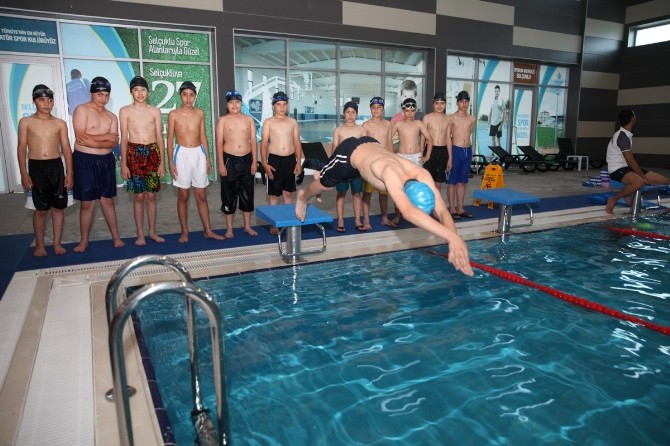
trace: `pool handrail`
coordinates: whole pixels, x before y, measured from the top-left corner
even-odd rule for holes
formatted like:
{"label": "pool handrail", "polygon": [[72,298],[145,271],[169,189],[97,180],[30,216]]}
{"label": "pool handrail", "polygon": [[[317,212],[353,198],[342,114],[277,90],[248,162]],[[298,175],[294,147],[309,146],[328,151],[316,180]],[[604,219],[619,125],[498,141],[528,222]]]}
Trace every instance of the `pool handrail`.
{"label": "pool handrail", "polygon": [[[227,400],[225,391],[224,352],[221,340],[223,330],[219,308],[209,294],[193,283],[168,281],[144,285],[123,301],[115,313],[110,324],[109,333],[109,350],[112,367],[115,395],[121,395],[121,398],[115,398],[115,405],[119,430],[121,446],[134,446],[132,423],[127,386],[127,376],[126,372],[123,345],[123,332],[125,324],[140,302],[149,297],[173,293],[180,293],[185,295],[190,303],[187,307],[191,307],[194,301],[198,302],[208,316],[211,331],[212,353],[214,372],[214,383],[216,398],[218,434],[216,440],[218,445],[230,445],[230,438]],[[193,330],[194,313],[191,308],[188,312],[187,323],[189,331]],[[191,357],[191,363],[198,363],[198,353],[196,348]],[[198,396],[200,385],[192,380],[192,384],[198,388]],[[194,410],[200,414],[205,412],[201,406],[199,411]],[[205,432],[202,436],[211,436],[209,432]]]}
{"label": "pool handrail", "polygon": [[181,280],[187,283],[194,282],[190,274],[183,265],[171,257],[163,255],[142,255],[125,263],[114,272],[107,285],[105,297],[108,325],[110,325],[115,312],[116,312],[120,295],[121,284],[126,277],[134,270],[142,266],[149,265],[156,265],[168,267],[178,274]]}

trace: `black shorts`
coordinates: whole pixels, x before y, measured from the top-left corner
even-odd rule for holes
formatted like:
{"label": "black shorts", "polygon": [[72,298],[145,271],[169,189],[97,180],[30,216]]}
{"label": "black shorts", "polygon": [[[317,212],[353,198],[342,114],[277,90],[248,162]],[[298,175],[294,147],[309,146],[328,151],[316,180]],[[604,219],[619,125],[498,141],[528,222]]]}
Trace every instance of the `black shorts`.
{"label": "black shorts", "polygon": [[431,156],[427,162],[423,166],[431,175],[434,181],[438,183],[446,183],[446,169],[449,158],[448,154],[448,150],[446,146],[433,146],[432,149]]}
{"label": "black shorts", "polygon": [[351,154],[359,145],[370,142],[379,143],[376,139],[368,136],[364,136],[359,138],[351,137],[346,139],[340,143],[324,167],[320,170],[320,183],[325,187],[330,188],[335,187],[338,183],[360,177],[360,173],[356,168],[351,165]]}
{"label": "black shorts", "polygon": [[221,175],[221,199],[222,203],[221,210],[226,214],[234,214],[239,200],[239,209],[244,212],[252,212],[254,209],[254,177],[251,173],[251,169],[253,158],[251,153],[243,156],[237,156],[223,153],[223,158],[227,173],[225,177]]}
{"label": "black shorts", "polygon": [[116,161],[113,153],[102,155],[96,155],[74,150],[73,155],[73,166],[74,182],[73,195],[74,199],[82,201],[90,201],[102,198],[112,198],[116,196]]}
{"label": "black shorts", "polygon": [[489,134],[489,136],[494,136],[501,137],[502,135],[502,122],[495,125],[490,125]]}
{"label": "black shorts", "polygon": [[[627,166],[622,168],[621,168],[609,174],[610,179],[616,181],[623,182],[623,178],[627,173],[632,172],[633,172],[631,168]],[[641,168],[642,172],[646,175],[649,171]]]}
{"label": "black shorts", "polygon": [[267,163],[275,169],[273,173],[274,178],[272,179],[267,178],[266,185],[267,194],[273,196],[281,196],[284,191],[289,192],[296,192],[296,181],[295,168],[297,163],[295,154],[284,156],[273,154],[269,154]]}
{"label": "black shorts", "polygon": [[36,210],[45,211],[52,208],[63,209],[67,208],[67,193],[64,183],[64,169],[61,157],[53,159],[43,160],[28,159],[28,169],[32,184],[32,199]]}

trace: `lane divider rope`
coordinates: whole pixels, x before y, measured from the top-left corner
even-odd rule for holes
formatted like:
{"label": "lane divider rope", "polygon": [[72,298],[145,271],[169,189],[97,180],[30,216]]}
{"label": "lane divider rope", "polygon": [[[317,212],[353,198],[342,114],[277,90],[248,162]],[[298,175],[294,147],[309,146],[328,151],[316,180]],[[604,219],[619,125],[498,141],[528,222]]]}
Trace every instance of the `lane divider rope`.
{"label": "lane divider rope", "polygon": [[[561,291],[526,279],[516,274],[512,273],[472,261],[469,262],[472,266],[509,281],[530,287],[571,303],[582,307],[592,311],[597,311],[612,317],[638,324],[650,329],[670,336],[670,327],[668,327],[653,323],[638,317],[630,315],[608,307]],[[426,253],[447,258],[449,254],[443,253],[439,253],[429,249]]]}

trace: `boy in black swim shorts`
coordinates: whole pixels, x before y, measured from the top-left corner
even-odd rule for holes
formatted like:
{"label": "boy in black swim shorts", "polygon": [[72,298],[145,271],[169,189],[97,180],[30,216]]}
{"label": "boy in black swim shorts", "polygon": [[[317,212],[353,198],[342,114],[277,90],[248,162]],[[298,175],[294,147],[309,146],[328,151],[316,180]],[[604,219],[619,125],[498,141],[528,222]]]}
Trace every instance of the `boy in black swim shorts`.
{"label": "boy in black swim shorts", "polygon": [[[36,110],[35,114],[22,118],[19,123],[17,152],[22,184],[25,189],[31,191],[34,206],[33,223],[36,242],[34,256],[47,256],[44,239],[46,218],[51,210],[53,226],[53,248],[55,254],[63,254],[67,251],[61,245],[64,216],[63,209],[67,208],[67,189],[73,186],[72,156],[66,123],[50,114],[54,105],[52,91],[46,85],[40,84],[34,87],[32,95]],[[67,172],[64,171],[61,155],[65,161]]]}

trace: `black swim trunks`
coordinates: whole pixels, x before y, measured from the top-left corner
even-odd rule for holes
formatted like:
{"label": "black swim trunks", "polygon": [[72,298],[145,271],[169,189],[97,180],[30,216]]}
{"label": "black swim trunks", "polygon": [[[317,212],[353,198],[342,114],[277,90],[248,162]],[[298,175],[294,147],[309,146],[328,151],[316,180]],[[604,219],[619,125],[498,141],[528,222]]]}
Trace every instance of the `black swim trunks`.
{"label": "black swim trunks", "polygon": [[376,139],[368,136],[364,136],[359,138],[351,137],[342,141],[324,167],[320,170],[320,183],[325,187],[331,188],[336,186],[338,183],[360,177],[360,173],[356,168],[351,165],[351,155],[356,148],[361,144],[373,142],[379,144]]}
{"label": "black swim trunks", "polygon": [[446,146],[433,146],[430,159],[422,166],[429,171],[434,181],[438,183],[446,183],[446,169],[449,158],[448,154],[448,150]]}
{"label": "black swim trunks", "polygon": [[33,203],[36,210],[45,211],[51,208],[60,209],[65,209],[67,206],[67,194],[64,183],[64,168],[60,157],[52,159],[42,160],[28,159],[28,171],[33,185],[31,190],[32,194]]}
{"label": "black swim trunks", "polygon": [[221,176],[221,197],[222,203],[221,210],[226,214],[234,214],[239,200],[239,209],[244,212],[252,212],[254,209],[254,177],[251,173],[251,169],[253,158],[251,153],[241,156],[237,156],[225,153],[223,153],[224,164],[227,172],[227,176]]}
{"label": "black swim trunks", "polygon": [[281,196],[283,191],[292,192],[296,192],[296,187],[295,168],[297,163],[295,154],[284,156],[273,154],[269,154],[267,163],[275,169],[273,172],[273,179],[267,179],[266,186],[267,194],[273,196]]}

